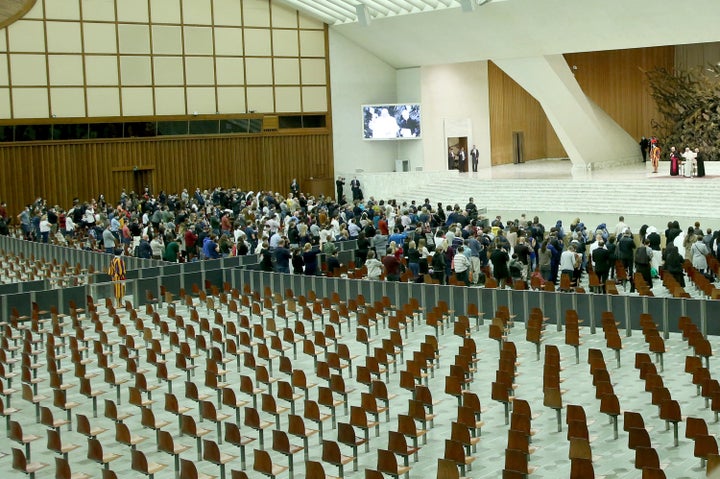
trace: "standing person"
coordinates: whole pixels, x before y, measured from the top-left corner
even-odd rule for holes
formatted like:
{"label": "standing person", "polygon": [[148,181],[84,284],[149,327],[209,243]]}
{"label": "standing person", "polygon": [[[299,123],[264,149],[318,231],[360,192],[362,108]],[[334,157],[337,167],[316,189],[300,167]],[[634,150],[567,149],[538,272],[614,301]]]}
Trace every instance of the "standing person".
{"label": "standing person", "polygon": [[694,244],[690,247],[691,259],[693,266],[696,269],[701,273],[705,273],[705,272],[708,267],[707,256],[710,252],[706,245],[703,241],[703,236],[698,236]]}
{"label": "standing person", "polygon": [[20,221],[22,234],[25,240],[31,240],[31,232],[30,209],[30,205],[26,205],[26,206],[21,213],[16,216]]}
{"label": "standing person", "polygon": [[360,186],[360,182],[355,176],[351,181],[351,189],[353,200],[354,201],[359,200],[357,201],[361,201],[363,200],[363,196],[362,191]]}
{"label": "standing person", "polygon": [[293,269],[293,274],[303,274],[304,262],[302,254],[299,247],[295,247],[292,252],[292,257],[291,261]]}
{"label": "standing person", "polygon": [[560,275],[567,275],[570,279],[572,285],[577,285],[572,283],[575,276],[574,272],[576,267],[578,264],[578,254],[577,256],[575,245],[571,244],[561,253],[560,264]]}
{"label": "standing person", "polygon": [[[40,219],[39,228],[41,241],[44,243],[49,243],[49,237],[51,230],[51,225],[48,220],[47,215],[43,214]],[[114,247],[114,242],[113,245]]]}
{"label": "standing person", "polygon": [[455,156],[451,146],[448,149],[448,169],[450,170],[455,169]]}
{"label": "standing person", "polygon": [[106,252],[112,254],[116,246],[116,238],[112,233],[110,229],[110,224],[108,223],[103,231],[102,236],[103,246]]}
{"label": "standing person", "polygon": [[390,248],[388,248],[387,253],[382,259],[381,261],[385,269],[387,281],[399,281],[401,273],[401,263],[398,258]]}
{"label": "standing person", "polygon": [[[657,144],[658,143],[653,143],[650,151],[651,161],[653,168],[653,174],[658,172],[659,163],[661,152],[661,150]],[[645,155],[644,160],[645,162]]]}
{"label": "standing person", "polygon": [[370,240],[366,236],[364,231],[361,231],[358,235],[357,243],[357,248],[355,253],[356,261],[356,267],[360,268],[364,264],[370,250],[371,244]]}
{"label": "standing person", "polygon": [[337,193],[336,200],[339,204],[340,203],[343,197],[344,186],[345,184],[345,180],[343,177],[339,176],[338,177],[336,181],[336,191]]}
{"label": "standing person", "polygon": [[458,168],[460,172],[465,172],[466,170],[466,154],[464,149],[465,148],[461,146],[458,155]]}
{"label": "standing person", "polygon": [[704,158],[704,154],[700,152],[699,148],[695,148],[694,153],[695,151],[696,171],[696,177],[704,177],[705,175]]}
{"label": "standing person", "polygon": [[686,147],[684,152],[683,152],[682,156],[684,160],[682,164],[683,166],[683,176],[688,178],[692,178],[693,174],[693,170],[695,162],[695,152],[691,151],[689,147]]}
{"label": "standing person", "polygon": [[478,169],[479,152],[475,145],[473,145],[473,147],[470,152],[471,159],[472,165],[472,171],[477,173]]}
{"label": "standing person", "polygon": [[617,242],[616,255],[617,259],[621,261],[626,270],[628,279],[633,277],[633,265],[634,251],[636,247],[632,234],[628,228],[626,228],[622,236]]}
{"label": "standing person", "polygon": [[293,178],[291,183],[290,186],[290,192],[293,194],[294,198],[298,196],[300,192],[300,188],[296,178]]}
{"label": "standing person", "polygon": [[538,255],[538,265],[540,272],[541,276],[544,281],[552,281],[551,270],[551,259],[552,253],[548,247],[548,241],[543,241],[539,250]]}
{"label": "standing person", "polygon": [[635,256],[635,263],[636,269],[643,277],[648,286],[652,289],[651,261],[652,262],[653,251],[649,246],[649,240],[645,239],[642,244],[636,249]]}
{"label": "standing person", "polygon": [[453,257],[452,264],[452,268],[455,274],[455,276],[458,282],[463,282],[466,286],[469,282],[469,274],[471,266],[469,258],[465,255],[464,250],[464,246],[459,246],[456,253]]}
{"label": "standing person", "polygon": [[679,176],[680,155],[676,152],[675,146],[671,147],[669,156],[670,162],[670,176]]}
{"label": "standing person", "polygon": [[440,284],[444,284],[445,276],[445,265],[444,250],[445,246],[441,243],[435,250],[431,262],[432,271],[431,276],[433,280],[437,280]]}
{"label": "standing person", "polygon": [[677,247],[673,244],[669,244],[666,248],[664,254],[664,262],[663,266],[665,271],[673,276],[680,286],[685,287],[683,263],[684,261]]}
{"label": "standing person", "polygon": [[290,262],[292,255],[289,249],[285,247],[285,240],[281,239],[276,247],[273,252],[275,259],[275,272],[285,273],[290,274]]}
{"label": "standing person", "polygon": [[644,164],[647,160],[648,151],[650,147],[650,141],[645,137],[643,135],[639,143],[640,148],[643,159]]}
{"label": "standing person", "polygon": [[110,263],[108,270],[109,275],[114,284],[114,289],[117,306],[121,307],[125,293],[126,265],[121,255],[122,251],[119,247],[114,250],[114,256]]}
{"label": "standing person", "polygon": [[304,270],[304,274],[311,276],[317,275],[318,271],[318,258],[319,250],[313,249],[312,244],[308,242],[304,244],[302,256],[305,267]]}
{"label": "standing person", "polygon": [[496,245],[493,250],[490,256],[490,260],[493,266],[493,274],[500,288],[504,288],[506,280],[510,278],[510,275],[508,265],[510,258],[505,248],[498,245]]}
{"label": "standing person", "polygon": [[421,253],[417,248],[414,240],[410,240],[406,254],[408,267],[413,274],[413,279],[417,278],[419,274],[420,270],[420,265],[419,265]]}
{"label": "standing person", "polygon": [[367,278],[371,280],[379,280],[384,268],[382,263],[375,257],[375,252],[371,250],[368,253],[367,260],[365,264],[367,269]]}

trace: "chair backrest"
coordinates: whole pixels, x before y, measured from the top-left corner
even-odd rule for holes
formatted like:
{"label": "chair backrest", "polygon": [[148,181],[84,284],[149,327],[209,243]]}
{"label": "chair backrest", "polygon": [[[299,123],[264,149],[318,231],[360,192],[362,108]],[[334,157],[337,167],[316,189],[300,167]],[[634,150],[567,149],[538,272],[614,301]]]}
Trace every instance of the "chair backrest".
{"label": "chair backrest", "polygon": [[384,479],[384,476],[382,472],[372,469],[366,468],[365,471],[365,479]]}
{"label": "chair backrest", "polygon": [[342,422],[338,422],[337,427],[338,427],[337,440],[339,443],[352,446],[356,446],[356,436],[355,431],[352,425],[348,423]]}
{"label": "chair backrest", "polygon": [[324,479],[326,476],[323,466],[320,462],[312,461],[306,461],[305,464],[306,477],[316,479]]}
{"label": "chair backrest", "polygon": [[103,463],[103,453],[102,444],[96,439],[92,438],[88,438],[88,447],[87,458],[94,461],[99,463]]}
{"label": "chair backrest", "polygon": [[451,424],[451,439],[462,443],[468,445],[470,442],[470,433],[466,425],[453,421]]}
{"label": "chair backrest", "polygon": [[203,459],[216,464],[220,463],[221,457],[220,451],[217,442],[207,439],[203,439]]}
{"label": "chair backrest", "polygon": [[259,414],[255,408],[250,407],[246,407],[244,411],[245,411],[245,425],[252,428],[259,428],[260,424]]}
{"label": "chair backrest", "polygon": [[418,433],[416,425],[412,417],[407,415],[399,414],[398,417],[398,431],[407,436],[416,437]]}
{"label": "chair backrest", "polygon": [[337,443],[333,441],[327,440],[323,440],[322,447],[322,461],[332,464],[337,465],[341,464],[341,456],[339,447]]}
{"label": "chair backrest", "polygon": [[382,449],[378,449],[377,466],[378,471],[382,473],[388,473],[396,475],[398,471],[397,459],[394,453],[388,450]]}
{"label": "chair backrest", "polygon": [[390,430],[388,433],[388,450],[389,450],[396,454],[407,455],[408,451],[407,441],[404,435],[398,431],[394,431]]}
{"label": "chair backrest", "polygon": [[593,465],[591,460],[579,458],[575,458],[571,460],[571,464],[570,479],[590,479],[595,477]]}
{"label": "chair backrest", "polygon": [[578,458],[587,459],[592,460],[592,454],[590,444],[588,440],[583,438],[572,437],[570,438],[569,459]]}
{"label": "chair backrest", "polygon": [[18,442],[22,442],[23,434],[22,427],[20,423],[16,421],[10,421],[10,425],[9,438],[14,441]]}
{"label": "chair backrest", "polygon": [[58,430],[49,428],[47,430],[47,449],[48,449],[57,453],[62,454],[62,443],[60,434]]}
{"label": "chair backrest", "polygon": [[239,445],[242,441],[242,437],[239,426],[235,422],[229,421],[225,423],[225,441],[231,444],[235,445]]}
{"label": "chair backrest", "polygon": [[158,442],[157,446],[160,451],[165,452],[169,454],[174,454],[174,441],[171,433],[167,431],[160,429],[158,432]]}
{"label": "chair backrest", "polygon": [[127,425],[123,423],[116,423],[116,433],[115,440],[120,443],[130,445],[131,440],[131,436],[130,431]]}
{"label": "chair backrest", "polygon": [[198,472],[196,467],[194,461],[189,460],[180,458],[180,477],[184,479],[198,479]]}
{"label": "chair backrest", "polygon": [[514,450],[510,449],[506,449],[505,454],[505,470],[519,472],[524,475],[528,475],[528,455],[522,451]]}
{"label": "chair backrest", "polygon": [[254,461],[253,470],[268,475],[272,475],[272,462],[270,457],[267,451],[262,450],[254,449]]}
{"label": "chair backrest", "polygon": [[278,452],[285,454],[290,454],[290,445],[289,440],[285,431],[279,430],[273,430],[273,442],[272,449]]}
{"label": "chair backrest", "polygon": [[72,475],[70,466],[67,460],[62,457],[55,457],[55,479],[71,479]]}
{"label": "chair backrest", "polygon": [[459,479],[460,475],[459,470],[457,465],[454,461],[442,458],[438,458],[437,479]]}
{"label": "chair backrest", "polygon": [[186,415],[181,415],[181,430],[182,434],[187,434],[192,437],[197,437],[197,426],[195,420],[192,416]]}
{"label": "chair backrest", "polygon": [[148,473],[148,464],[147,459],[145,455],[142,451],[135,449],[131,449],[131,466],[133,470],[146,474]]}
{"label": "chair backrest", "polygon": [[457,464],[465,464],[465,453],[464,448],[462,443],[449,439],[445,439],[445,445],[444,458],[453,461]]}
{"label": "chair backrest", "polygon": [[304,437],[306,433],[306,430],[303,418],[301,416],[293,414],[288,414],[288,433],[295,436]]}
{"label": "chair backrest", "polygon": [[24,453],[21,449],[16,448],[12,448],[13,460],[12,466],[14,470],[18,470],[23,472],[27,472],[27,460]]}

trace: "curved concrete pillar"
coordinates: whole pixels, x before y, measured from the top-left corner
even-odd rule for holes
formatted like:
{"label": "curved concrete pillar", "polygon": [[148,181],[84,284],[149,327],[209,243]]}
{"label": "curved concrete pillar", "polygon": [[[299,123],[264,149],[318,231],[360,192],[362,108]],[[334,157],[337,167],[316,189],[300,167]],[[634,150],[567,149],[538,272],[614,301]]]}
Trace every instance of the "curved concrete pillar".
{"label": "curved concrete pillar", "polygon": [[553,55],[527,58],[495,60],[492,61],[536,99],[540,103],[572,162],[574,175],[579,175],[597,169],[624,165],[642,161],[638,143],[601,109],[586,96],[580,87],[562,55]]}

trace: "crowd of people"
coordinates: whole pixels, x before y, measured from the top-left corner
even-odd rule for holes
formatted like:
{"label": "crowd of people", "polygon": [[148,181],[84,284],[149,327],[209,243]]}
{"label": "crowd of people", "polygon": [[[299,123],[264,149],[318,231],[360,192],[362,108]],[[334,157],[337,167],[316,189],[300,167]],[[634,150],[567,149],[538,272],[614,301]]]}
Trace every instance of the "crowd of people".
{"label": "crowd of people", "polygon": [[[677,222],[670,222],[664,233],[666,245],[663,249],[660,232],[654,227],[643,226],[638,233],[638,242],[622,216],[613,229],[602,223],[591,230],[578,218],[566,228],[560,220],[547,229],[537,217],[504,221],[499,215],[492,220],[479,213],[472,197],[465,206],[433,204],[427,198],[421,203],[378,200],[357,195],[352,202],[321,196],[317,198],[305,196],[294,181],[287,196],[268,191],[245,191],[238,188],[203,190],[168,195],[164,192],[122,193],[116,202],[107,202],[103,195],[83,203],[76,198],[69,210],[49,205],[40,197],[16,216],[22,236],[29,240],[79,243],[84,248],[111,253],[119,249],[122,254],[178,262],[214,259],[227,256],[258,255],[262,270],[309,275],[321,274],[320,253],[325,253],[328,275],[343,271],[337,248],[338,241],[357,240],[354,257],[357,268],[365,268],[367,279],[395,281],[402,277],[419,282],[430,278],[444,285],[453,279],[468,285],[483,284],[489,274],[501,285],[512,285],[516,280],[528,282],[534,274],[541,282],[557,280],[561,274],[568,274],[576,285],[589,264],[602,282],[614,278],[615,261],[620,261],[630,276],[638,270],[650,285],[662,268],[684,285],[682,263],[687,257],[699,271],[707,270],[707,254],[720,255],[719,232],[696,224],[683,231]],[[0,208],[0,232],[9,233],[7,212],[4,203]]]}

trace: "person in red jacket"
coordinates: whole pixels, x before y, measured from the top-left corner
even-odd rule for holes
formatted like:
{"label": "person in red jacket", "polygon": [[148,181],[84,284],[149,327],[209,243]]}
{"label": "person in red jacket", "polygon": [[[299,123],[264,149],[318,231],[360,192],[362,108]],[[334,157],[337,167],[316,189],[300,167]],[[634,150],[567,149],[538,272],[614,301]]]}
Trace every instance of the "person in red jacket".
{"label": "person in red jacket", "polygon": [[190,261],[196,256],[197,252],[197,247],[196,245],[198,238],[194,231],[194,225],[192,224],[188,226],[184,237],[185,241],[185,249],[188,261]]}

